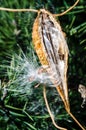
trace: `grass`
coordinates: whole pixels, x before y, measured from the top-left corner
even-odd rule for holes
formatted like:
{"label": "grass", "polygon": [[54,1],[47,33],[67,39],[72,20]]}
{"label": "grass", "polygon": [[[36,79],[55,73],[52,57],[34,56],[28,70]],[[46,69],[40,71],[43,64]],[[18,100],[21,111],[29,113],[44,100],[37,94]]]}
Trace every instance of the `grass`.
{"label": "grass", "polygon": [[[26,57],[28,61],[32,58],[34,63],[32,64],[35,66],[40,67],[40,64],[33,47],[32,42],[32,27],[37,14],[28,12],[22,13],[14,13],[10,12],[0,11],[0,68],[0,77],[1,81],[0,90],[0,130],[51,130],[57,130],[52,124],[51,120],[46,108],[43,97],[43,84],[37,88],[33,87],[38,83],[34,82],[28,85],[22,74],[28,74],[26,70],[30,70],[27,68],[22,69],[25,61],[21,51],[22,50]],[[69,58],[68,79],[69,91],[69,95],[71,110],[83,125],[86,125],[86,113],[85,108],[81,108],[81,104],[82,100],[77,90],[80,83],[86,85],[86,62],[85,64],[86,58],[86,36],[85,38],[86,30],[85,13],[86,7],[86,3],[84,0],[80,0],[79,4],[71,11],[64,16],[57,18],[59,20],[63,30],[66,33],[67,41],[69,48]],[[48,0],[46,3],[46,0],[37,0],[36,2],[33,0],[30,1],[26,0],[20,2],[19,0],[12,1],[8,0],[8,1],[4,0],[0,2],[0,7],[17,8],[32,8],[37,9],[44,8],[48,9],[51,13],[59,13],[69,8],[75,2],[66,0],[60,1]],[[69,116],[64,109],[64,107],[60,98],[55,89],[51,87],[47,87],[47,95],[49,102],[50,107],[55,117],[56,122],[61,126],[68,128],[68,130],[79,130],[79,127],[75,123]],[[22,62],[19,62],[19,57]]]}

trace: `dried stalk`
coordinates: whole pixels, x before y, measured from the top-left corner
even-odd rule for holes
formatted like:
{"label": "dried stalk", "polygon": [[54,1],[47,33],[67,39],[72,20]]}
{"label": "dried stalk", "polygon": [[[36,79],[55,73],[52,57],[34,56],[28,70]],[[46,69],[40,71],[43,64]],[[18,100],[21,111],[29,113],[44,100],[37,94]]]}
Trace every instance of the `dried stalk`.
{"label": "dried stalk", "polygon": [[[65,128],[63,128],[57,125],[54,119],[54,117],[50,109],[46,95],[46,87],[44,86],[43,90],[43,94],[45,102],[47,109],[52,121],[54,126],[59,129],[62,130],[68,130]],[[70,109],[66,109],[68,107],[65,107],[66,110],[67,112],[78,125],[78,127],[79,125],[81,129],[84,130],[86,129],[78,122],[78,121],[75,117],[70,111]],[[63,101],[65,106],[66,106],[65,101]],[[57,86],[57,88],[58,88],[58,87]],[[63,98],[63,100],[64,100],[64,99]]]}
{"label": "dried stalk", "polygon": [[38,13],[38,10],[32,9],[13,9],[1,7],[0,6],[0,10],[4,11],[13,12],[34,12]]}
{"label": "dried stalk", "polygon": [[[34,12],[38,13],[40,11],[33,9],[12,9],[8,8],[0,7],[0,10],[4,11],[13,12]],[[59,14],[53,14],[55,17],[60,16],[62,16],[69,12],[71,10],[78,4],[79,0],[77,0],[74,4],[74,5],[70,7],[70,8],[63,12]]]}
{"label": "dried stalk", "polygon": [[65,128],[61,127],[57,125],[54,119],[54,117],[49,107],[48,101],[46,95],[46,87],[44,86],[43,90],[43,94],[46,106],[50,116],[52,120],[53,125],[57,128],[61,130],[68,130]]}
{"label": "dried stalk", "polygon": [[60,16],[62,16],[69,12],[71,10],[78,4],[79,0],[77,0],[74,4],[74,5],[70,7],[70,8],[63,12],[59,14],[54,14],[55,17]]}

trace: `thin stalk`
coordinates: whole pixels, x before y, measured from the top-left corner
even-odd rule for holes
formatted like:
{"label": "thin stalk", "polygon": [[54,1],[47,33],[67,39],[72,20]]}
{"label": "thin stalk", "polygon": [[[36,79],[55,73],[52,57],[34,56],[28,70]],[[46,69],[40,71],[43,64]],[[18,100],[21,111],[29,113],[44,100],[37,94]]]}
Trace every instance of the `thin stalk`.
{"label": "thin stalk", "polygon": [[63,12],[59,14],[54,14],[55,17],[60,16],[62,16],[69,12],[71,10],[78,4],[79,0],[77,0],[74,4],[74,5],[70,7],[70,8]]}
{"label": "thin stalk", "polygon": [[34,12],[38,13],[38,10],[32,9],[13,9],[0,7],[0,10],[4,11],[13,12]]}
{"label": "thin stalk", "polygon": [[70,111],[70,109],[69,102],[68,104],[64,97],[63,93],[59,90],[60,87],[59,86],[55,88],[57,89],[57,90],[62,99],[62,100],[64,103],[65,108],[67,112],[72,118],[73,120],[74,118],[74,120],[82,130],[86,130],[85,129],[74,116]]}
{"label": "thin stalk", "polygon": [[86,130],[79,122],[71,112],[66,109],[66,110],[68,113],[72,118],[78,125],[82,130]]}
{"label": "thin stalk", "polygon": [[50,116],[52,121],[53,125],[60,130],[68,130],[65,128],[61,127],[57,125],[54,119],[54,117],[52,113],[51,112],[48,102],[46,95],[46,87],[44,86],[43,90],[43,94],[46,106]]}

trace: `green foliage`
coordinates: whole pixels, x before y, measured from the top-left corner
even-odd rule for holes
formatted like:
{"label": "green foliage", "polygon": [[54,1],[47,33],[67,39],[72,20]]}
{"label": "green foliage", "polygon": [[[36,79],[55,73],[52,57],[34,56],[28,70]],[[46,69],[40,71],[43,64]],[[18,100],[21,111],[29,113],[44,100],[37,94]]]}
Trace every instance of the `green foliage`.
{"label": "green foliage", "polygon": [[[47,110],[44,101],[42,92],[43,90],[43,86],[37,87],[39,88],[34,88],[35,83],[32,86],[30,92],[29,90],[23,93],[18,93],[19,84],[12,84],[13,81],[15,81],[17,74],[16,72],[12,71],[11,67],[15,67],[16,63],[15,64],[16,59],[15,54],[21,55],[20,48],[17,46],[20,46],[25,54],[27,53],[27,56],[32,58],[31,50],[33,50],[34,51],[32,43],[32,28],[35,18],[37,14],[30,12],[17,13],[2,11],[0,11],[0,67],[0,77],[1,81],[0,88],[0,130],[47,130],[51,129],[52,130],[56,130],[56,129],[52,124],[50,117],[47,112]],[[82,84],[86,85],[86,62],[85,64],[86,58],[86,36],[85,38],[86,30],[86,23],[85,19],[86,11],[86,3],[84,0],[80,0],[79,4],[72,10],[64,16],[58,18],[62,27],[63,30],[66,34],[68,44],[69,48],[69,61],[68,78],[68,82],[70,90],[70,93],[69,98],[70,96],[71,109],[74,114],[79,120],[83,125],[86,125],[86,112],[84,108],[82,109],[80,105],[81,105],[82,100],[78,92],[77,91],[78,84],[82,83]],[[0,5],[1,7],[12,8],[30,8],[37,9],[44,8],[48,10],[53,13],[58,13],[62,12],[68,8],[72,5],[73,5],[74,1],[62,0],[63,1],[47,0],[49,1],[43,0],[35,0],[37,1],[31,0],[2,0],[0,1]],[[68,128],[68,130],[76,130],[80,128],[75,124],[75,123],[69,116],[65,111],[62,103],[55,89],[53,88],[47,88],[47,95],[49,102],[51,108],[53,113],[55,116],[56,122],[61,126]],[[5,87],[11,89],[11,90],[17,88],[17,90],[15,91],[8,91],[8,92],[4,89],[3,88]],[[38,64],[39,64],[38,58],[37,60]],[[13,56],[9,58],[10,57],[8,55]],[[19,75],[19,70],[18,73]]]}

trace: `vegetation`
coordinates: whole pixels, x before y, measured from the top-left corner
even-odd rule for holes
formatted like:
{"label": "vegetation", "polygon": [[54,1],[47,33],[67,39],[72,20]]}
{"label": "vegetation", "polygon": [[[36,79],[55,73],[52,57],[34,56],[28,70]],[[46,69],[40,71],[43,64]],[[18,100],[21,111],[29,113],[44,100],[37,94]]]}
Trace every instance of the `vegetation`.
{"label": "vegetation", "polygon": [[[1,81],[0,88],[0,130],[57,130],[53,125],[49,115],[46,108],[43,97],[43,87],[42,85],[37,88],[33,87],[37,85],[36,81],[31,84],[28,83],[23,76],[24,75],[30,74],[30,69],[32,65],[33,72],[36,67],[40,66],[40,64],[33,47],[32,42],[32,30],[33,24],[37,14],[33,12],[15,12],[17,13],[12,12],[0,11],[0,77]],[[68,77],[69,95],[71,110],[72,112],[81,123],[81,124],[86,126],[86,114],[85,107],[81,108],[82,99],[78,91],[78,84],[82,84],[86,86],[86,39],[85,35],[86,33],[86,23],[85,19],[86,11],[86,3],[84,0],[80,0],[80,1],[76,7],[65,15],[56,19],[59,20],[63,30],[66,33],[67,41],[69,48],[69,60]],[[0,0],[0,7],[13,8],[30,8],[37,9],[44,8],[55,14],[55,13],[59,13],[64,11],[72,5],[76,0],[71,1],[65,0],[58,1],[52,0],[28,0]],[[61,126],[69,129],[67,130],[78,130],[80,129],[77,125],[66,112],[64,108],[63,104],[58,94],[55,89],[51,87],[47,87],[47,95],[50,107],[55,117],[56,122]],[[29,60],[31,64],[28,64],[23,68],[24,63],[28,62]]]}

